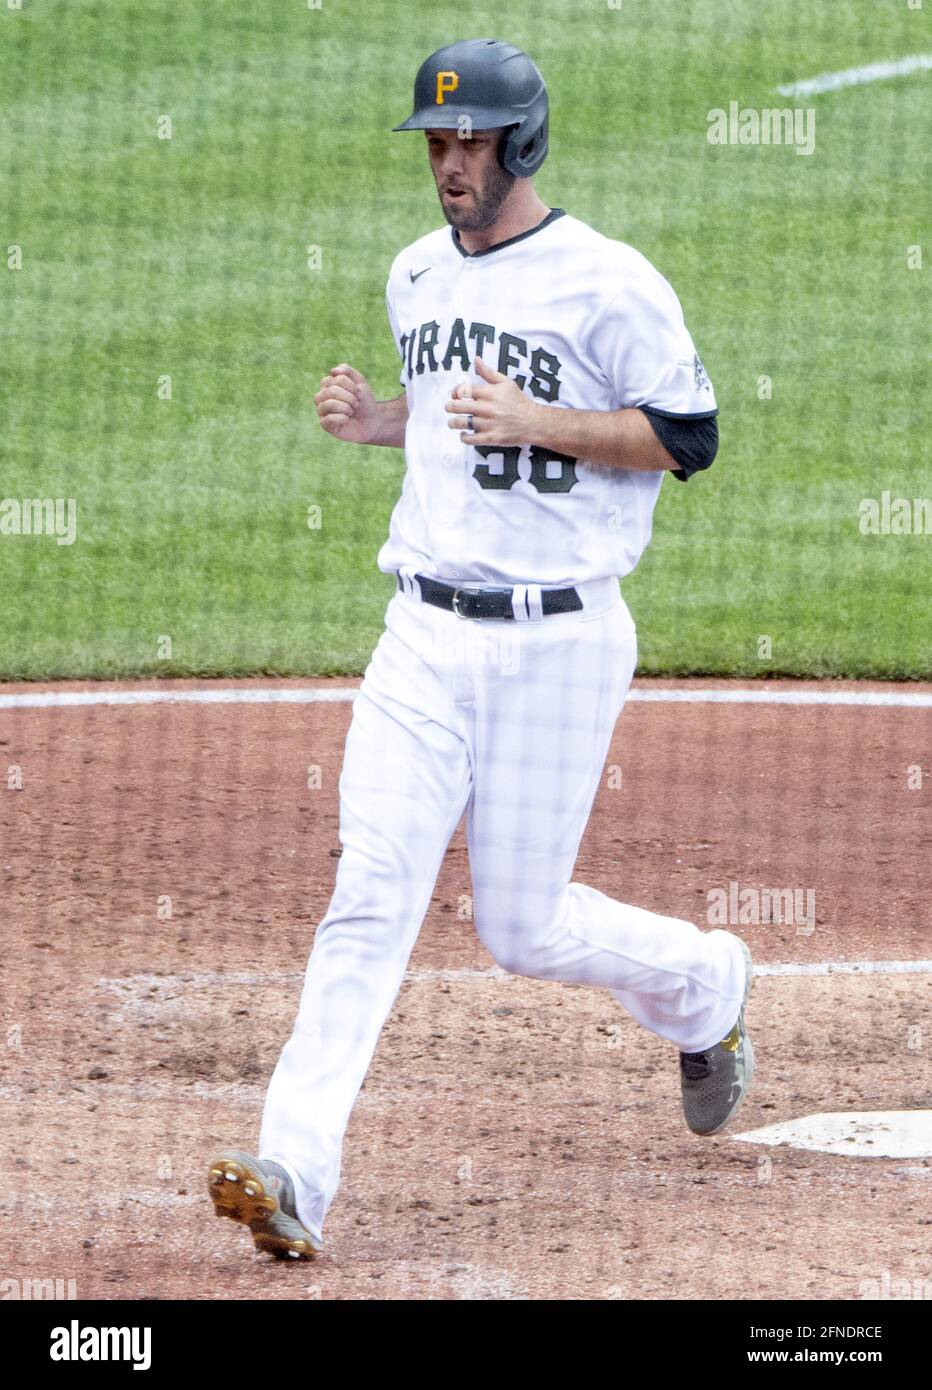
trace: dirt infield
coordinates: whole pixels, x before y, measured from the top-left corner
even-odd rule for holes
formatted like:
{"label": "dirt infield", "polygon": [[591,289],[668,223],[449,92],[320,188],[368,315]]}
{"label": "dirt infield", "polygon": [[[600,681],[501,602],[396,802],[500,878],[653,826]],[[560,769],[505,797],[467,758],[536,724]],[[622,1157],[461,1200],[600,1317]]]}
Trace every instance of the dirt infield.
{"label": "dirt infield", "polygon": [[[932,1160],[850,1157],[737,1142],[735,1134],[816,1111],[927,1109],[932,1095],[932,974],[762,974],[747,1012],[758,1055],[758,1078],[736,1125],[713,1140],[691,1136],[681,1120],[675,1050],[638,1028],[603,992],[503,976],[480,947],[469,919],[470,880],[462,829],[450,847],[420,939],[348,1131],[342,1185],[326,1227],[327,1249],[314,1264],[282,1265],[254,1256],[247,1232],[214,1218],[206,1192],[206,1161],[217,1144],[255,1145],[265,1085],[293,1020],[313,931],[329,900],[339,851],[337,781],[351,704],[187,704],[0,710],[0,865],[4,937],[0,1007],[0,1156],[8,1179],[0,1204],[0,1280],[71,1279],[78,1298],[860,1298],[873,1280],[932,1280]],[[705,924],[713,890],[770,887],[814,893],[814,920],[737,925],[758,964],[923,959],[932,955],[927,874],[931,846],[932,722],[928,708],[630,703],[621,718],[574,877],[624,900]]]}

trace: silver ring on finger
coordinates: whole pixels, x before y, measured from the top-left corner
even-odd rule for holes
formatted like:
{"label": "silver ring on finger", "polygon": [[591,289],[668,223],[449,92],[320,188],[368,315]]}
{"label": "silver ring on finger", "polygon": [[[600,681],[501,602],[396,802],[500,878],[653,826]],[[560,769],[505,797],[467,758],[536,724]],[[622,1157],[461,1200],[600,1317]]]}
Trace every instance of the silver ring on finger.
{"label": "silver ring on finger", "polygon": [[466,428],[468,433],[474,433],[474,418],[471,413],[467,415]]}

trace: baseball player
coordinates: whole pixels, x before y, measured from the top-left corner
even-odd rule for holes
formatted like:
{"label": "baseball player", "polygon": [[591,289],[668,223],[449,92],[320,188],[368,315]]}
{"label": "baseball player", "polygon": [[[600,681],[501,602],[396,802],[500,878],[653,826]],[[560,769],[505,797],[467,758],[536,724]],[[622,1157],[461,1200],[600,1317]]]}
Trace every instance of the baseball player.
{"label": "baseball player", "polygon": [[650,538],[652,512],[666,472],[683,481],[710,465],[717,449],[716,400],[671,286],[640,253],[542,201],[532,180],[548,152],[548,97],[541,74],[528,56],[504,42],[469,39],[431,54],[416,74],[413,114],[397,130],[421,131],[446,223],[396,256],[387,283],[387,312],[400,360],[400,395],[377,402],[363,372],[345,361],[329,370],[315,399],[320,424],[338,440],[406,450],[406,475],[377,563],[398,585],[353,708],[340,783],[340,858],[333,897],[315,936],[296,1022],[269,1084],[257,1155],[232,1148],[215,1155],[207,1182],[217,1212],[250,1226],[256,1247],[278,1257],[313,1258],[338,1183],[344,1130],[422,923],[449,840],[465,812],[476,932],[495,960],[510,973],[605,988],[636,1021],[678,1048],[685,1122],[696,1134],[715,1134],[733,1117],[752,1079],[753,1050],[743,1022],[752,973],[749,950],[737,936],[626,905],[572,879],[577,852],[636,663],[636,633],[617,581],[632,571]]}

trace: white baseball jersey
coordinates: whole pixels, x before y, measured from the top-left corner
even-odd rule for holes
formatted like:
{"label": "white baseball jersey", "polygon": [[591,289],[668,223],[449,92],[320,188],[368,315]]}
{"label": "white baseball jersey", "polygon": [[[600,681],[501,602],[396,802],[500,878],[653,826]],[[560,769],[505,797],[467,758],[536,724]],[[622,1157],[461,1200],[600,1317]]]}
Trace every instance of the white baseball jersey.
{"label": "white baseball jersey", "polygon": [[529,583],[560,586],[630,573],[650,539],[652,514],[664,471],[633,471],[554,454],[535,446],[490,448],[461,443],[443,406],[462,381],[482,382],[470,367],[476,356],[510,377],[534,400],[552,407],[604,411],[647,405],[673,417],[702,418],[717,414],[713,389],[695,349],[674,290],[640,252],[605,236],[557,208],[537,227],[484,251],[467,254],[450,226],[429,233],[401,252],[392,264],[386,294],[390,325],[402,359],[400,381],[407,393],[406,476],[378,562],[384,572],[411,566],[440,579],[506,584]]}

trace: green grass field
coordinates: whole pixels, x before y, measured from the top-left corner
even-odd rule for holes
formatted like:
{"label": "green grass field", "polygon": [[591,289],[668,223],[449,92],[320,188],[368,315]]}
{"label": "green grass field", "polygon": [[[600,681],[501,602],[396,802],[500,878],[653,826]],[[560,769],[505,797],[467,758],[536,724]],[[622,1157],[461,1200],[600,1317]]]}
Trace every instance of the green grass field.
{"label": "green grass field", "polygon": [[[397,393],[397,360],[384,311],[385,276],[397,250],[442,221],[420,138],[389,133],[409,111],[414,70],[424,55],[455,38],[493,34],[528,48],[545,73],[552,99],[552,151],[537,180],[543,198],[642,250],[675,286],[719,399],[721,450],[711,470],[685,485],[665,480],[650,549],[623,589],[639,626],[642,672],[929,677],[932,535],[862,535],[857,510],[863,497],[929,495],[928,269],[909,269],[908,247],[928,243],[927,72],[791,102],[775,94],[777,83],[931,50],[930,13],[897,0],[715,0],[476,4],[287,2],[144,5],[141,0],[23,0],[23,10],[0,9],[0,86],[4,135],[0,189],[0,335],[0,498],[76,498],[77,541],[0,534],[0,676],[9,679],[148,675],[360,672],[377,637],[392,582],[374,566],[404,469],[401,453],[339,445],[318,429],[311,400],[323,371],[344,358],[366,372],[381,395]],[[797,105],[816,110],[816,150],[709,145],[706,112],[734,101],[751,108]],[[322,269],[308,269],[308,246],[322,248]],[[307,527],[309,505],[321,507],[320,529]]]}

